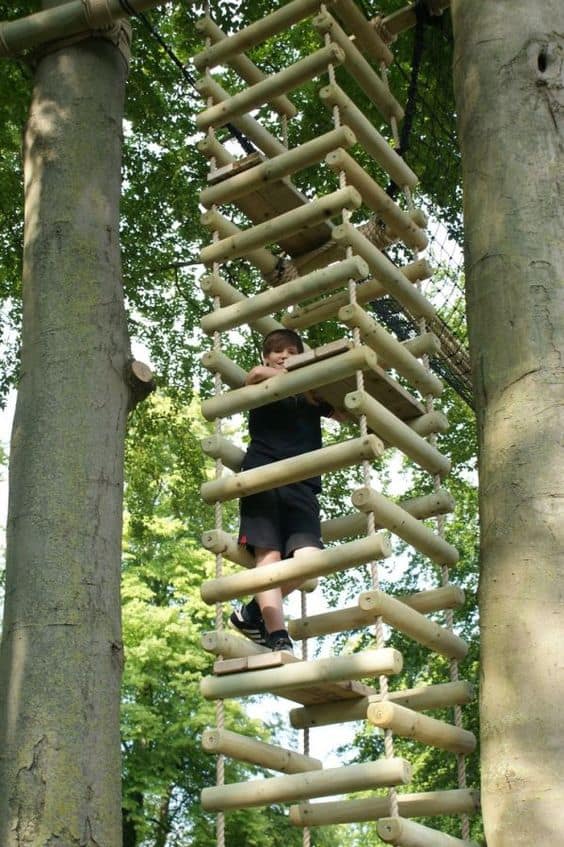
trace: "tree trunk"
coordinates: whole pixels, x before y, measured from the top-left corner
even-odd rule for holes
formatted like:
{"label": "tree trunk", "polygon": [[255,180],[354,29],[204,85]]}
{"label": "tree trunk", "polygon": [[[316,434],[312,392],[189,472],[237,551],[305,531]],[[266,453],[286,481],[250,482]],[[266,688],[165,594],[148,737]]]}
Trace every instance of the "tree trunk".
{"label": "tree trunk", "polygon": [[129,396],[125,378],[129,347],[122,293],[118,228],[122,115],[126,68],[122,53],[108,40],[89,39],[49,54],[38,65],[25,141],[24,319],[21,378],[12,437],[8,525],[6,604],[0,660],[0,844],[4,847],[121,847],[119,696],[122,661],[119,596],[121,545],[124,434]]}
{"label": "tree trunk", "polygon": [[564,736],[563,725],[564,681],[564,567],[563,361],[564,329],[564,5],[561,0],[494,2],[454,0],[455,52],[454,75],[463,162],[466,266],[470,342],[480,442],[482,689],[481,693],[483,808],[488,847],[560,847],[564,842]]}

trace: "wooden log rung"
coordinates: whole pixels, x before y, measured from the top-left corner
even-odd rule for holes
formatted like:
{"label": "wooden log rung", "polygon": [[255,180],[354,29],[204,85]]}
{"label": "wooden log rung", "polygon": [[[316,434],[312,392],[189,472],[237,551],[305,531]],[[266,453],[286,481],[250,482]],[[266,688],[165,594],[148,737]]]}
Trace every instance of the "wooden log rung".
{"label": "wooden log rung", "polygon": [[350,223],[338,225],[333,229],[331,235],[336,242],[350,247],[367,262],[373,275],[381,282],[391,296],[395,299],[411,313],[417,317],[434,318],[436,313],[431,303],[419,292],[393,263]]}
{"label": "wooden log rung", "polygon": [[328,33],[333,41],[344,53],[344,65],[349,74],[353,77],[369,99],[374,103],[385,119],[389,122],[394,118],[400,122],[404,115],[404,110],[385,85],[358,49],[330,13],[325,11],[315,16],[312,21],[312,26],[322,34]]}
{"label": "wooden log rung", "polygon": [[[345,52],[336,44],[332,43],[308,55],[289,66],[244,89],[220,103],[210,106],[196,116],[196,125],[202,132],[212,127],[220,127],[268,102],[273,98],[291,91],[325,71],[329,65],[341,65],[345,59]],[[198,82],[195,88],[200,89]]]}
{"label": "wooden log rung", "polygon": [[476,842],[460,839],[423,825],[400,817],[401,818],[383,818],[379,820],[377,827],[379,837],[386,843],[392,844],[398,847],[478,847]]}
{"label": "wooden log rung", "polygon": [[291,26],[307,17],[319,7],[319,0],[293,0],[257,21],[252,23],[218,43],[203,50],[194,56],[192,61],[197,69],[212,68],[227,61],[233,56],[243,52]]}
{"label": "wooden log rung", "polygon": [[[241,229],[222,215],[217,210],[213,209],[204,213],[201,217],[201,223],[211,232],[217,232],[223,241],[227,241],[236,236],[243,235],[245,231]],[[271,251],[267,250],[262,245],[245,253],[245,258],[254,265],[263,274],[268,275],[276,268],[278,260]]]}
{"label": "wooden log rung", "polygon": [[364,260],[354,256],[328,267],[297,278],[274,288],[261,292],[253,297],[242,298],[235,303],[215,310],[202,318],[201,327],[208,334],[217,331],[225,331],[263,317],[289,305],[294,304],[325,291],[329,291],[346,284],[349,279],[359,280],[368,274],[368,267]]}
{"label": "wooden log rung", "polygon": [[[423,711],[447,708],[457,705],[466,705],[474,699],[474,690],[471,684],[463,680],[431,685],[421,685],[415,688],[390,691],[387,698],[391,701],[415,711]],[[313,704],[291,710],[289,716],[291,725],[296,729],[300,729],[337,724],[359,720],[365,720],[368,707],[371,703],[379,703],[382,699],[381,695],[368,693],[367,695],[356,700],[345,703],[335,703]]]}
{"label": "wooden log rung", "polygon": [[336,83],[321,88],[319,95],[321,100],[329,110],[336,106],[340,111],[342,121],[352,129],[364,149],[388,174],[399,186],[414,188],[418,183],[418,178],[396,151],[391,148],[387,140],[378,132],[370,121],[364,114]]}
{"label": "wooden log rung", "polygon": [[[265,79],[266,75],[243,53],[231,55],[228,62],[243,80],[252,85]],[[208,15],[196,22],[195,27],[198,32],[210,38],[213,43],[221,42],[228,37],[223,31]],[[284,95],[277,97],[273,97],[271,101],[274,108],[279,114],[288,118],[294,117],[298,112],[297,107]]]}
{"label": "wooden log rung", "polygon": [[393,60],[393,54],[353,0],[331,0],[330,4],[340,19],[354,35],[363,52],[369,54],[378,64],[382,63],[389,67]]}
{"label": "wooden log rung", "polygon": [[[282,317],[282,324],[288,328],[299,329],[308,327],[336,316],[341,308],[349,305],[349,298],[348,293],[340,293],[295,309]],[[356,303],[361,305],[386,296],[388,291],[381,282],[376,279],[371,279],[356,285]],[[428,278],[432,272],[431,265],[425,260],[418,260],[398,269],[412,284]],[[414,345],[416,338],[403,343],[415,355],[424,355],[427,351],[414,353],[413,349],[422,345]]]}
{"label": "wooden log rung", "polygon": [[236,172],[220,182],[205,189],[200,193],[200,202],[207,207],[235,201],[257,189],[288,176],[321,161],[327,153],[339,147],[350,147],[357,141],[354,133],[347,126],[342,126],[314,138],[275,157],[255,164],[242,172]]}
{"label": "wooden log rung", "polygon": [[[389,816],[389,797],[370,797],[366,798],[316,803],[306,802],[290,807],[289,814],[290,821],[293,825],[304,827],[331,825],[375,820]],[[397,797],[400,816],[408,818],[454,815],[476,815],[480,807],[479,791],[467,789],[448,790],[413,793],[399,793]]]}
{"label": "wooden log rung", "polygon": [[[287,151],[286,146],[274,136],[257,121],[249,115],[243,115],[233,118],[232,123],[238,129],[266,155],[273,157]],[[202,96],[210,97],[217,103],[227,101],[230,95],[209,75],[198,81],[198,90]]]}
{"label": "wooden log rung", "polygon": [[[204,293],[210,297],[218,297],[223,307],[227,307],[239,304],[243,308],[254,299],[247,297],[239,291],[222,277],[217,274],[208,274],[200,279],[200,285]],[[264,336],[278,329],[284,329],[284,325],[267,315],[254,319],[249,319],[248,325]]]}
{"label": "wooden log rung", "polygon": [[400,450],[415,463],[431,474],[445,476],[450,470],[451,464],[450,459],[443,454],[398,418],[383,405],[365,391],[354,391],[345,396],[345,408],[356,417],[366,416],[368,427],[380,436],[382,440]]}
{"label": "wooden log rung", "polygon": [[224,465],[234,472],[238,472],[240,468],[245,455],[245,451],[238,447],[227,439],[221,436],[215,435],[204,438],[201,442],[202,451],[207,455],[215,459],[220,459]]}
{"label": "wooden log rung", "polygon": [[230,600],[282,585],[286,583],[324,575],[365,563],[371,560],[385,558],[390,555],[391,549],[387,537],[380,533],[365,538],[343,544],[337,547],[314,551],[275,563],[204,582],[200,588],[202,599],[209,604]]}
{"label": "wooden log rung", "polygon": [[423,394],[431,394],[436,397],[441,395],[443,387],[441,380],[427,368],[403,345],[371,316],[358,304],[348,304],[340,309],[338,313],[338,319],[350,327],[358,327],[362,340],[376,352],[380,361],[384,360],[387,366],[393,368]]}
{"label": "wooden log rung", "polygon": [[[413,517],[421,520],[431,517],[452,512],[455,507],[455,501],[451,494],[442,488],[437,491],[426,495],[399,501],[398,505]],[[326,543],[343,538],[366,534],[368,522],[366,513],[355,513],[321,522],[322,540]],[[376,526],[375,529],[381,529],[384,527]]]}
{"label": "wooden log rung", "polygon": [[421,522],[414,518],[399,506],[370,487],[363,487],[354,492],[352,498],[354,505],[362,511],[374,513],[376,521],[398,536],[437,564],[451,566],[455,565],[460,558],[457,549],[443,538]]}
{"label": "wooden log rung", "polygon": [[[248,696],[264,693],[276,694],[285,690],[323,683],[348,681],[384,675],[388,676],[400,673],[402,668],[402,655],[392,648],[367,649],[351,655],[345,655],[311,661],[297,661],[278,667],[249,671],[222,676],[204,677],[200,682],[200,690],[204,698],[213,700]],[[372,704],[379,708],[381,704]]]}
{"label": "wooden log rung", "polygon": [[224,476],[202,484],[200,491],[205,502],[209,504],[246,496],[312,478],[322,474],[358,464],[364,460],[374,461],[383,454],[383,445],[375,435],[368,435],[315,450],[300,455],[298,461],[293,457],[276,461],[232,475]]}
{"label": "wooden log rung", "polygon": [[377,358],[375,353],[367,347],[357,347],[330,360],[317,362],[291,373],[284,373],[268,379],[257,385],[248,385],[225,394],[221,394],[202,402],[202,412],[207,421],[266,405],[272,402],[323,386],[351,376],[358,370],[366,371],[377,367]]}
{"label": "wooden log rung", "polygon": [[244,230],[240,230],[234,234],[203,248],[200,253],[201,263],[208,264],[243,257],[296,233],[305,228],[309,228],[338,215],[345,209],[353,210],[360,207],[362,200],[355,188],[350,186],[311,201],[304,205],[283,213],[269,220]]}
{"label": "wooden log rung", "polygon": [[236,390],[241,388],[244,384],[247,372],[221,352],[222,351],[208,351],[202,355],[201,360],[203,367],[212,372],[220,374],[222,379],[231,389]]}
{"label": "wooden log rung", "polygon": [[414,221],[407,212],[403,211],[399,206],[364,170],[344,149],[340,148],[328,153],[325,160],[329,168],[337,173],[343,172],[346,176],[348,184],[353,185],[360,193],[364,202],[398,237],[406,245],[415,251],[423,250],[427,247],[428,241],[427,235]]}
{"label": "wooden log rung", "polygon": [[343,767],[270,778],[203,789],[201,796],[201,803],[204,811],[220,811],[291,802],[296,800],[362,790],[373,787],[405,784],[411,780],[411,768],[408,762],[402,759],[393,758]]}
{"label": "wooden log rung", "polygon": [[396,598],[379,591],[374,590],[360,595],[358,605],[290,621],[288,629],[292,638],[298,640],[369,626],[381,617],[385,623],[436,653],[461,661],[468,653],[468,644],[448,629],[428,619]]}
{"label": "wooden log rung", "polygon": [[289,774],[320,770],[324,767],[319,759],[254,739],[244,735],[223,729],[207,729],[202,736],[202,747],[207,753],[222,754],[247,763]]}
{"label": "wooden log rung", "polygon": [[473,733],[429,716],[419,713],[388,700],[377,703],[370,703],[367,712],[367,719],[373,725],[383,729],[389,729],[399,736],[413,739],[421,743],[452,752],[466,755],[474,752],[476,745],[476,739]]}

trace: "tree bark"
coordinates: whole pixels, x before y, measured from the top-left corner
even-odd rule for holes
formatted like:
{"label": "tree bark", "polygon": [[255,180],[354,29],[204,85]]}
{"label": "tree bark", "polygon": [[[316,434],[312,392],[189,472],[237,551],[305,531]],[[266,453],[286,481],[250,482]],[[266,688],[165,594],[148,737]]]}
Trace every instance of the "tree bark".
{"label": "tree bark", "polygon": [[121,847],[121,780],[119,726],[119,700],[122,660],[119,595],[121,548],[124,437],[129,394],[124,373],[130,356],[122,292],[118,230],[122,117],[126,70],[124,58],[111,42],[96,38],[51,52],[38,63],[25,142],[25,239],[24,248],[22,372],[12,436],[8,524],[6,603],[0,659],[0,844],[5,847]]}
{"label": "tree bark", "polygon": [[455,52],[454,76],[463,163],[466,269],[470,343],[478,420],[480,453],[482,689],[481,693],[483,809],[488,847],[560,847],[564,842],[564,736],[561,713],[564,700],[563,644],[564,550],[563,372],[564,318],[564,5],[561,0],[494,2],[454,0]]}

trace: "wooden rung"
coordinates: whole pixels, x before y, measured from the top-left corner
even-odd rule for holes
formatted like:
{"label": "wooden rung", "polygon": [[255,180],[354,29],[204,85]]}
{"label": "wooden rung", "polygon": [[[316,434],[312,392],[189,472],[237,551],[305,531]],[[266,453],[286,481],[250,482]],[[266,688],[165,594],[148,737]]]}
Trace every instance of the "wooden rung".
{"label": "wooden rung", "polygon": [[[239,235],[243,235],[244,231],[227,219],[216,210],[212,209],[204,213],[201,217],[201,223],[211,232],[217,232],[224,242]],[[254,265],[264,274],[270,274],[277,266],[278,260],[272,252],[262,246],[246,252],[245,258]],[[204,248],[202,252],[209,248]]]}
{"label": "wooden rung", "polygon": [[476,842],[460,839],[412,821],[401,818],[381,818],[377,825],[378,836],[386,843],[390,843],[399,847],[479,847]]}
{"label": "wooden rung", "polygon": [[207,351],[201,358],[201,362],[204,367],[214,373],[219,373],[222,379],[231,389],[236,390],[241,388],[244,384],[246,376],[246,372],[241,367],[231,360],[223,353],[216,351]]}
{"label": "wooden rung", "polygon": [[402,187],[414,188],[418,183],[418,177],[375,128],[371,122],[337,84],[333,83],[322,88],[319,93],[321,101],[331,110],[336,105],[340,111],[342,122],[350,127],[367,153],[386,171],[396,184]]}
{"label": "wooden rung", "polygon": [[234,172],[226,179],[205,189],[200,195],[200,202],[207,207],[235,201],[257,189],[288,176],[321,161],[328,152],[339,147],[350,147],[357,141],[354,133],[345,125],[312,139],[303,144],[266,161],[261,162],[242,172]]}
{"label": "wooden rung", "polygon": [[253,568],[256,564],[254,556],[243,546],[238,544],[229,533],[223,530],[207,530],[202,535],[202,546],[207,550],[216,554],[220,554],[225,558],[232,562],[248,568]]}
{"label": "wooden rung", "polygon": [[209,135],[198,142],[197,147],[199,151],[209,159],[215,159],[215,166],[216,170],[234,163],[238,160],[222,145],[215,135]]}
{"label": "wooden rung", "polygon": [[402,737],[411,738],[419,742],[455,753],[468,754],[472,753],[476,747],[476,739],[473,733],[442,721],[419,713],[389,701],[384,701],[379,703],[372,703],[368,706],[367,715],[368,721],[375,726],[385,729],[390,729],[396,734]]}
{"label": "wooden rung", "polygon": [[428,332],[407,340],[403,344],[412,354],[418,358],[424,355],[434,356],[440,353],[441,349],[441,343],[438,337],[433,332]]}
{"label": "wooden rung", "polygon": [[373,489],[366,486],[355,491],[352,496],[353,504],[360,510],[364,512],[373,512],[376,521],[414,547],[437,564],[451,567],[457,563],[459,559],[458,550],[443,538],[396,504]]}
{"label": "wooden rung", "polygon": [[420,417],[408,422],[408,426],[421,437],[425,437],[431,434],[442,433],[446,433],[449,428],[449,423],[447,417],[442,413],[438,411],[432,411]]}
{"label": "wooden rung", "polygon": [[345,244],[351,247],[355,253],[365,259],[375,277],[379,279],[390,295],[415,316],[431,319],[435,316],[435,310],[431,303],[414,287],[401,271],[377,248],[350,223],[346,223],[335,227],[332,231],[332,238],[338,243]]}
{"label": "wooden rung", "polygon": [[382,534],[377,534],[332,548],[316,551],[271,564],[204,582],[201,587],[201,598],[208,604],[230,600],[291,582],[329,574],[368,562],[371,558],[380,559],[390,555],[391,549],[387,537]]}
{"label": "wooden rung", "polygon": [[[329,65],[341,65],[345,59],[345,52],[336,44],[331,43],[278,72],[246,88],[222,102],[209,107],[196,116],[196,126],[204,132],[211,127],[220,127],[268,102],[273,98],[291,91],[320,74],[327,71]],[[200,89],[197,82],[195,87]]]}
{"label": "wooden rung", "polygon": [[314,226],[341,213],[343,209],[353,210],[360,207],[362,200],[355,188],[350,186],[311,201],[306,204],[245,230],[241,230],[230,236],[207,246],[200,251],[200,260],[206,264],[239,258],[296,233],[302,229]]}
{"label": "wooden rung", "polygon": [[[348,292],[343,292],[295,309],[290,313],[285,314],[282,319],[283,326],[296,329],[305,328],[336,316],[341,308],[349,304],[350,299]],[[356,300],[359,305],[384,297],[388,294],[387,290],[376,278],[356,285]],[[427,260],[419,260],[399,269],[402,274],[412,283],[426,279],[431,273],[431,268]],[[413,355],[423,355],[424,353],[412,352],[416,345],[411,342],[404,343]]]}
{"label": "wooden rung", "polygon": [[458,586],[449,584],[439,588],[421,591],[410,595],[401,595],[397,597],[405,604],[418,611],[423,614],[426,614],[447,609],[459,608],[465,604],[465,595],[463,590]]}
{"label": "wooden rung", "polygon": [[297,800],[363,790],[369,788],[406,784],[411,780],[412,771],[408,762],[402,759],[394,758],[330,769],[270,778],[203,789],[201,796],[202,808],[207,811],[217,811],[292,802]]}
{"label": "wooden rung", "polygon": [[290,621],[288,627],[291,638],[298,640],[370,626],[381,616],[383,621],[434,652],[460,661],[467,655],[468,649],[467,643],[450,631],[407,606],[398,599],[378,590],[360,594],[358,605]]}
{"label": "wooden rung", "polygon": [[[220,167],[217,167],[208,173],[207,180],[213,190],[218,185],[223,185],[229,180],[235,176],[244,174],[258,166],[264,162],[264,157],[258,152],[254,152],[241,159],[234,159]],[[212,203],[208,204],[202,204],[208,207],[215,204]],[[200,195],[200,200],[202,203],[202,195]]]}
{"label": "wooden rung", "polygon": [[423,394],[431,394],[437,398],[442,393],[443,387],[441,380],[429,370],[403,345],[371,316],[359,304],[350,304],[339,309],[338,319],[350,327],[357,327],[364,342],[376,352],[380,360],[385,361],[387,366],[395,369],[407,380]]}
{"label": "wooden rung", "polygon": [[193,57],[192,61],[197,69],[212,68],[227,61],[233,56],[246,51],[249,48],[257,45],[271,36],[288,28],[299,21],[307,17],[319,7],[319,0],[293,0],[291,2],[249,25],[223,40],[205,49]]}
{"label": "wooden rung", "polygon": [[203,317],[201,321],[201,327],[207,333],[227,330],[248,323],[277,311],[286,306],[297,303],[317,294],[345,285],[349,279],[359,279],[368,275],[368,267],[364,260],[354,256],[333,265],[298,278],[274,288],[261,292],[253,297],[239,299],[236,303],[219,309]]}
{"label": "wooden rung", "polygon": [[270,769],[283,773],[290,774],[321,770],[323,766],[320,760],[300,753],[254,739],[244,735],[223,729],[207,729],[202,736],[202,747],[207,753],[222,754],[234,759]]}
{"label": "wooden rung", "polygon": [[[466,681],[453,682],[394,691],[387,696],[390,701],[417,711],[422,711],[468,704],[474,699],[473,687]],[[370,703],[379,703],[382,699],[380,695],[368,693],[365,697],[345,703],[330,703],[308,705],[290,711],[290,724],[297,729],[301,729],[366,719],[367,710]]]}
{"label": "wooden rung", "polygon": [[[296,826],[308,827],[376,820],[390,815],[390,802],[388,797],[370,797],[350,800],[315,803],[303,803],[290,807],[289,814],[290,822]],[[399,812],[402,817],[425,817],[468,814],[473,816],[479,811],[480,805],[479,792],[471,789],[448,790],[407,794],[401,793],[397,794]]]}
{"label": "wooden rung", "polygon": [[[399,506],[417,519],[423,519],[441,514],[446,514],[454,510],[455,504],[453,497],[449,492],[441,489],[431,494],[399,501]],[[348,537],[358,536],[367,532],[367,515],[363,513],[355,513],[321,522],[322,540],[326,543]],[[374,527],[378,530],[383,527]]]}
{"label": "wooden rung", "polygon": [[347,184],[353,185],[360,193],[364,202],[404,243],[414,251],[423,250],[427,247],[428,239],[424,230],[417,226],[410,215],[401,209],[398,205],[364,170],[343,148],[338,148],[327,155],[325,160],[329,168],[337,173],[345,173],[347,180]]}
{"label": "wooden rung", "polygon": [[345,409],[358,418],[365,414],[369,428],[378,434],[384,441],[400,450],[415,463],[432,474],[447,475],[450,470],[451,464],[450,459],[444,455],[400,420],[381,403],[364,391],[356,391],[345,395]]}
{"label": "wooden rung", "polygon": [[318,362],[290,373],[283,373],[255,385],[251,385],[205,400],[202,404],[202,413],[207,420],[212,420],[268,404],[268,403],[321,387],[353,375],[358,370],[369,370],[377,367],[377,358],[375,353],[367,347],[358,347],[331,359]]}
{"label": "wooden rung", "polygon": [[246,452],[238,447],[227,439],[221,436],[215,435],[204,438],[201,442],[202,451],[207,455],[216,459],[221,459],[222,463],[231,470],[235,472],[239,471]]}
{"label": "wooden rung", "polygon": [[[266,75],[244,54],[240,53],[231,56],[228,62],[244,81],[252,85],[265,79]],[[214,44],[227,38],[226,34],[208,15],[197,21],[195,26],[197,31],[210,38]],[[279,114],[292,119],[299,111],[286,96],[273,97],[271,101],[273,106]]]}
{"label": "wooden rung", "polygon": [[[233,119],[232,123],[238,129],[265,154],[272,157],[279,155],[287,150],[284,144],[276,138],[257,121],[249,115],[243,115]],[[211,76],[207,75],[197,82],[197,86],[201,96],[210,97],[217,103],[227,101],[230,96]]]}
{"label": "wooden rung", "polygon": [[224,476],[202,484],[200,491],[205,502],[211,504],[246,496],[312,478],[321,474],[358,464],[365,460],[372,461],[383,454],[383,445],[373,434],[335,444],[286,459],[275,461],[263,466],[252,468],[235,475]]}
{"label": "wooden rung", "polygon": [[339,46],[344,53],[344,65],[349,74],[354,78],[365,93],[377,107],[385,119],[390,123],[393,117],[400,122],[404,115],[404,110],[393,96],[389,90],[345,32],[328,12],[322,12],[313,18],[312,25],[322,34],[328,33],[335,44]]}
{"label": "wooden rung", "polygon": [[[223,307],[233,306],[238,304],[243,308],[254,299],[247,297],[230,284],[218,274],[210,274],[203,277],[200,281],[200,285],[204,293],[210,297],[218,297]],[[266,335],[278,329],[284,329],[284,325],[269,316],[265,316],[254,319],[250,318],[248,322],[250,327],[263,335]]]}
{"label": "wooden rung", "polygon": [[352,31],[363,53],[369,54],[376,62],[389,66],[393,60],[393,54],[360,10],[354,0],[332,0],[329,4],[343,23]]}
{"label": "wooden rung", "polygon": [[379,591],[365,592],[360,596],[358,605],[290,621],[288,625],[288,629],[292,638],[298,640],[370,626],[379,616],[389,625],[437,653],[460,661],[467,655],[468,645],[451,631],[428,619],[396,598]]}
{"label": "wooden rung", "polygon": [[[377,18],[371,22],[374,28],[379,29],[380,27],[394,39],[398,34],[415,26],[417,21],[416,11],[413,2],[381,19]],[[440,16],[444,10],[450,6],[452,0],[427,0],[426,6],[431,15]]]}
{"label": "wooden rung", "polygon": [[224,657],[225,659],[270,653],[269,648],[256,644],[248,638],[242,637],[222,629],[206,632],[201,637],[201,645],[203,649],[215,655]]}
{"label": "wooden rung", "polygon": [[436,653],[461,662],[466,657],[469,647],[465,641],[450,630],[427,618],[420,613],[402,603],[399,599],[388,595],[381,591],[372,591],[361,594],[359,598],[359,606],[361,610],[374,615],[374,619],[381,616],[385,623]]}
{"label": "wooden rung", "polygon": [[359,653],[311,661],[301,661],[285,664],[279,667],[236,673],[219,677],[204,677],[200,683],[200,689],[203,696],[210,700],[247,696],[269,692],[275,694],[284,690],[320,683],[345,681],[400,673],[402,666],[402,658],[399,652],[391,648],[368,649]]}

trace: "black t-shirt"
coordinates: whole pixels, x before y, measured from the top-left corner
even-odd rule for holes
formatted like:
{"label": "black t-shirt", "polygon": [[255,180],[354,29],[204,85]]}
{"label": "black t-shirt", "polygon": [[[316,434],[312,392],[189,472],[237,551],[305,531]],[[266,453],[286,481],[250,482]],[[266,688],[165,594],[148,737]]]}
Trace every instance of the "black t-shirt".
{"label": "black t-shirt", "polygon": [[[309,403],[302,394],[274,402],[251,410],[249,414],[249,427],[250,443],[242,466],[244,470],[264,465],[271,462],[292,457],[318,449],[322,446],[320,420],[322,416],[330,416],[333,412],[332,406],[324,402],[317,404]],[[321,491],[321,477],[315,477],[304,481],[316,491]]]}

